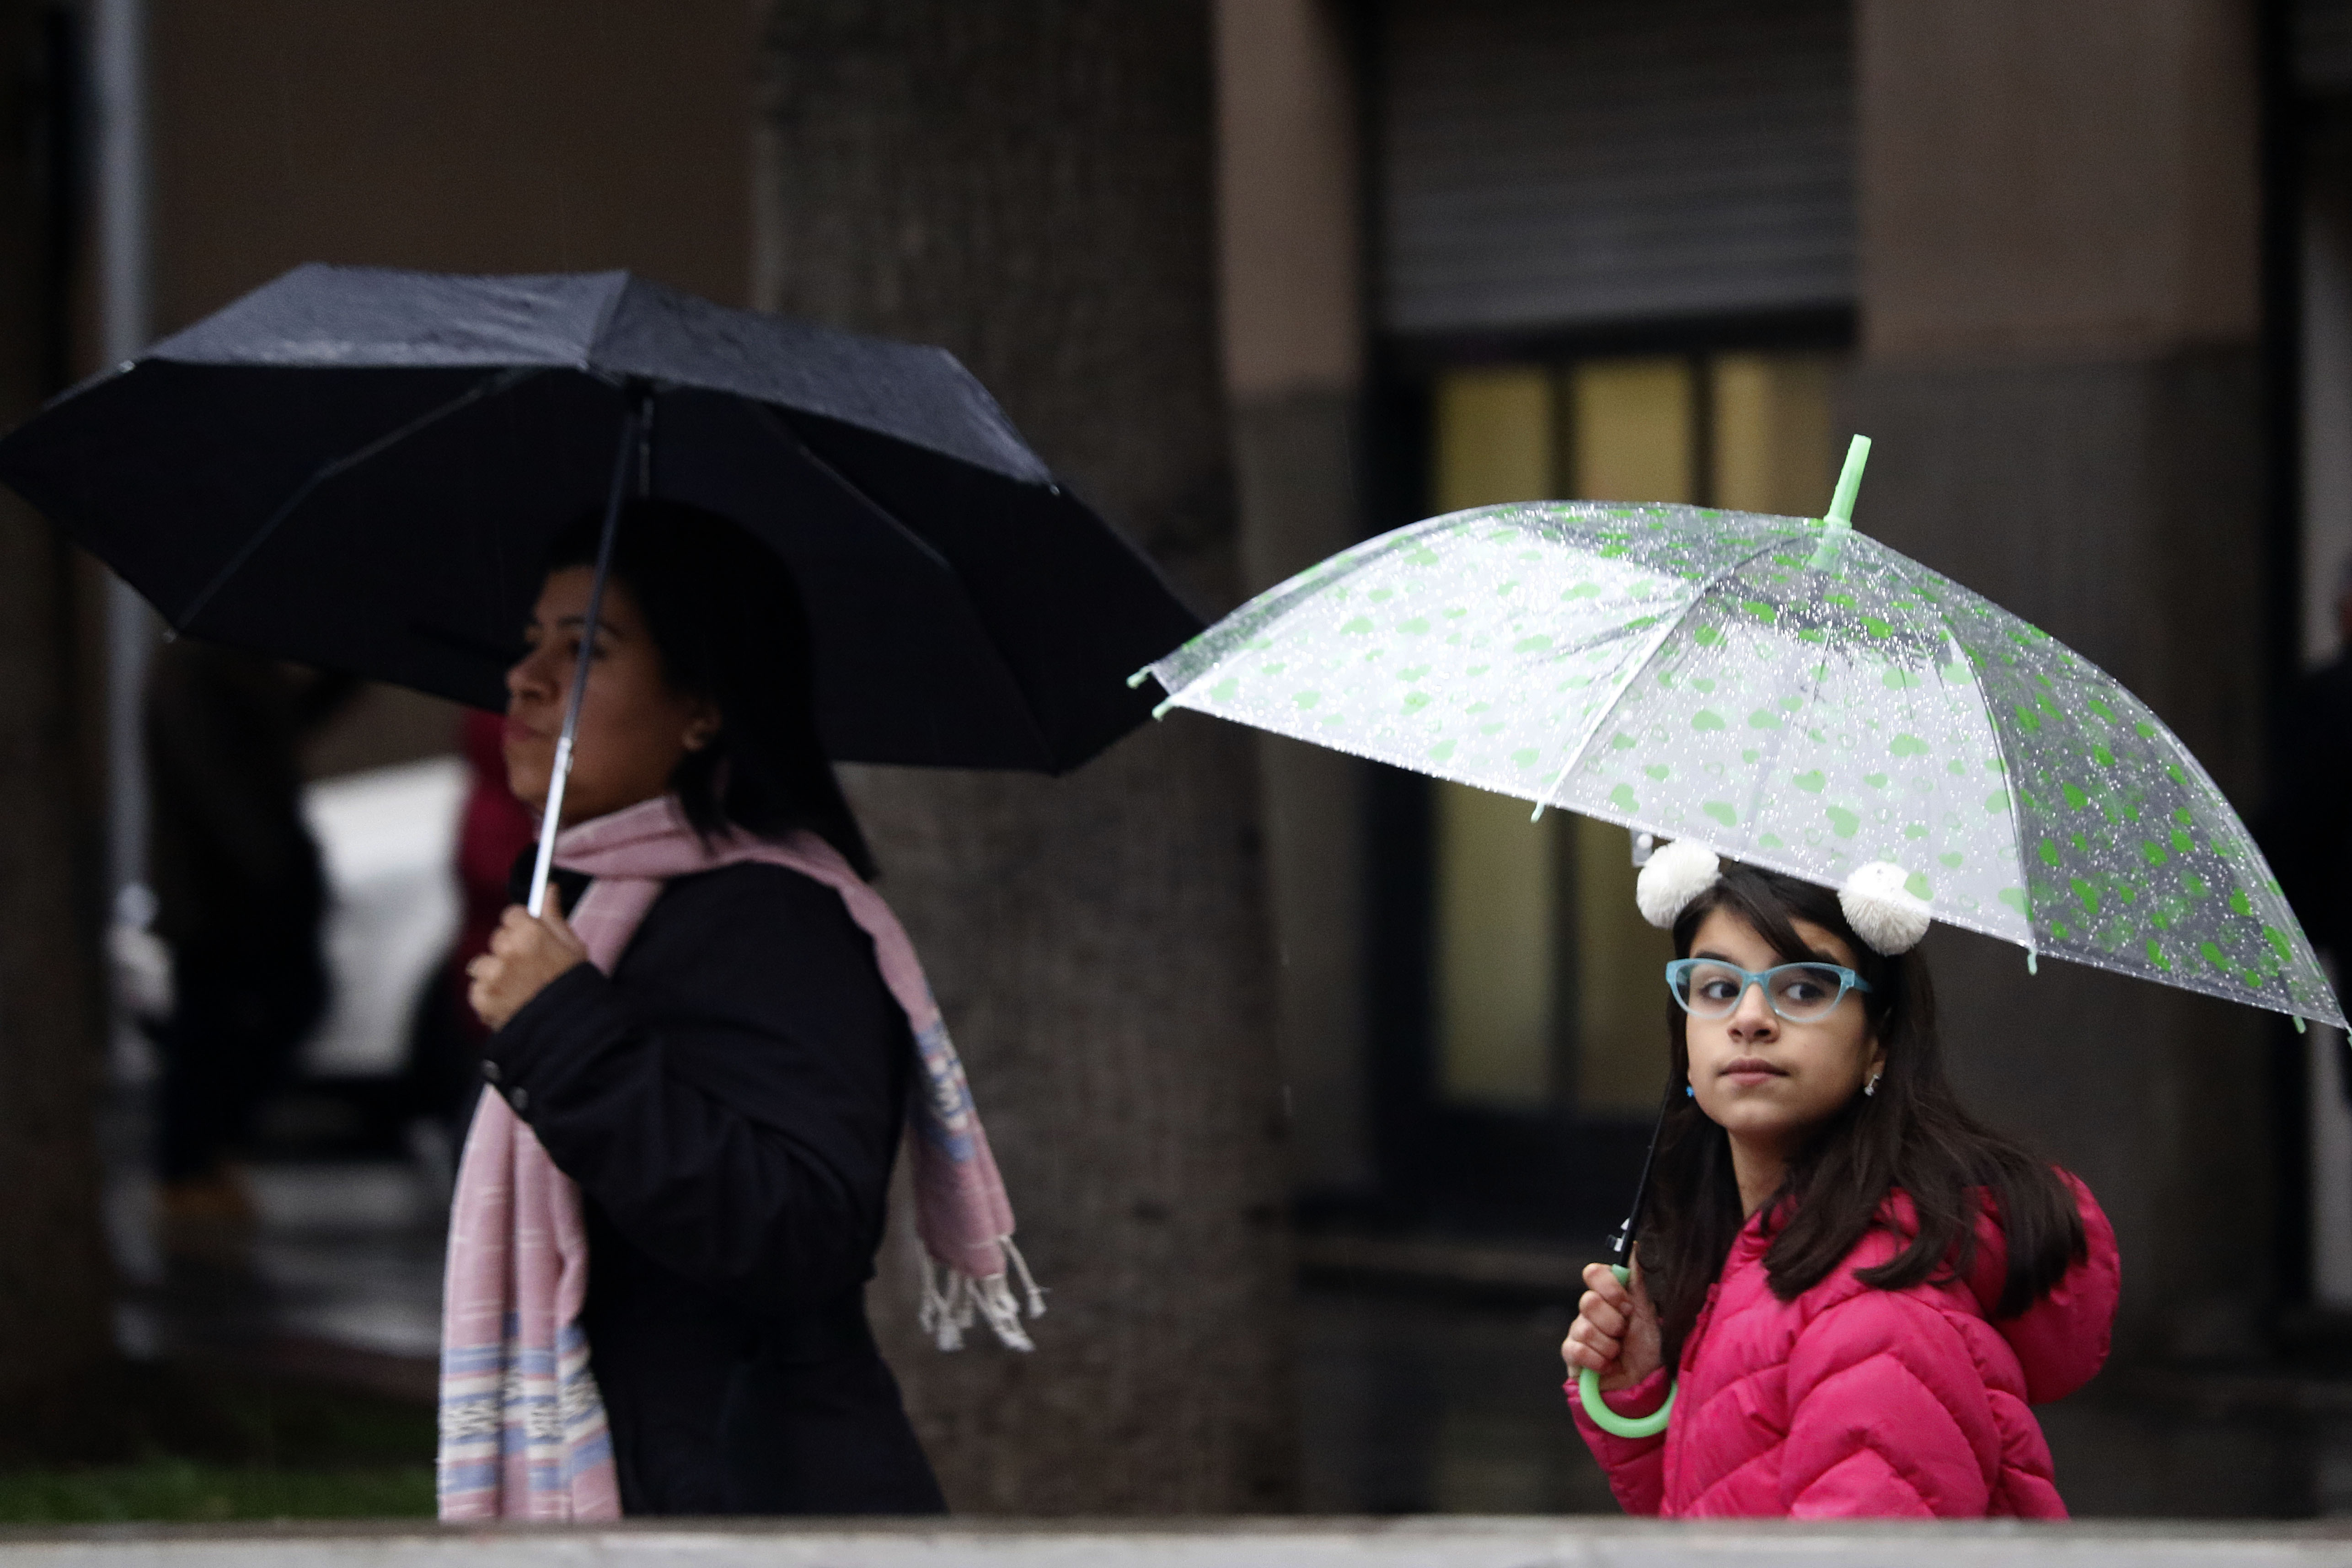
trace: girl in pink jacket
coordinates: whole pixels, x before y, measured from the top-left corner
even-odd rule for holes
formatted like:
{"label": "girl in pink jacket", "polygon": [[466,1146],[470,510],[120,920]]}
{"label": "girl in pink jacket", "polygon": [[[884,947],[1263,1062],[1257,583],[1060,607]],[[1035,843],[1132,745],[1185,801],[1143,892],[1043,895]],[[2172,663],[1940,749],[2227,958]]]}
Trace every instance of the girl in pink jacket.
{"label": "girl in pink jacket", "polygon": [[[1849,884],[1843,894],[1717,859],[1694,844],[1661,850],[1643,876],[1643,912],[1675,932],[1670,1036],[1675,1095],[1662,1126],[1647,1218],[1630,1283],[1594,1264],[1564,1350],[1578,1424],[1628,1512],[1669,1516],[2064,1518],[2047,1445],[2029,1407],[2078,1389],[2105,1362],[2120,1277],[2114,1233],[2087,1188],[1970,1118],[1947,1082],[1925,960],[1908,951],[1926,925]],[[1674,1405],[1663,1435],[1622,1438],[1601,1431],[1580,1408],[1575,1376],[1589,1367],[1618,1416],[1654,1413],[1675,1379]]]}

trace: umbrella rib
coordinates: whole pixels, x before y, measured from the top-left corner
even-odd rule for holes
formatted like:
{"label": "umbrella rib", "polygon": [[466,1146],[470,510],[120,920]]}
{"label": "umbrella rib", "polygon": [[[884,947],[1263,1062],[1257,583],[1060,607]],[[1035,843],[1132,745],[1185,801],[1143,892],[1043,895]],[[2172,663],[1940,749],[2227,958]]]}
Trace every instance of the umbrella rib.
{"label": "umbrella rib", "polygon": [[[2018,768],[2009,753],[2009,741],[2001,737],[2001,727],[1992,719],[1992,703],[1985,703],[1985,727],[1992,731],[1992,749],[2001,754],[2001,794],[2009,798],[2009,844],[2018,857],[2018,893],[2025,896],[2025,957],[2030,965],[2042,946],[2034,939],[2034,897],[2025,865],[2025,810],[2018,797]],[[1966,654],[1969,645],[1959,640],[1959,630],[1943,608],[1943,595],[1922,594],[1942,624],[1945,640]],[[1886,550],[1884,554],[1913,592],[1919,592],[1919,580],[1912,576],[1912,563],[1898,550]],[[1977,682],[1978,692],[1986,688],[1982,682]],[[1922,567],[1922,571],[1934,571],[1930,567]]]}
{"label": "umbrella rib", "polygon": [[[949,558],[903,522],[846,475],[813,449],[777,411],[762,402],[755,405],[813,466],[833,481],[950,578],[969,601],[974,597],[960,570]],[[1029,694],[991,640],[988,643],[1011,690],[1018,699],[1015,705],[1039,756],[1051,759],[1055,755],[1053,747],[1041,729],[1030,704]]]}
{"label": "umbrella rib", "polygon": [[[2183,744],[2179,744],[2178,748],[2181,758],[2212,799],[2221,802],[2225,811],[2233,819],[2236,815],[2235,807],[2231,803],[2228,796],[2211,777],[2200,759]],[[2336,998],[2325,967],[2321,966],[2317,970],[2325,996],[2330,1000],[2336,1000],[2338,1016],[2332,1018],[2297,1012],[2294,1007],[2275,1009],[2294,1017],[2312,1017],[2317,1021],[2341,1028],[2346,1026],[2341,1015],[2341,1002]],[[2300,921],[2291,904],[2285,904],[2282,894],[2273,894],[2281,899],[2282,911],[2305,938],[2306,946],[2310,946],[2308,933],[2303,932]],[[2125,695],[2147,712],[2148,717],[2162,726],[2162,719],[2147,704],[2126,688]],[[2287,970],[2283,965],[2280,973],[2281,988],[2286,991],[2291,1002],[2294,1001],[2294,988]],[[2259,844],[2249,844],[2262,860],[2265,870],[2271,871],[2266,857],[2263,856]],[[2163,727],[2168,736],[2171,733],[2168,727]],[[2245,831],[2241,818],[2241,831]],[[2252,836],[2249,831],[2246,835],[2250,841]],[[2209,837],[2214,836],[2209,828]],[[2274,870],[2271,876],[2275,880]]]}
{"label": "umbrella rib", "polygon": [[320,485],[368,461],[420,431],[477,402],[504,391],[541,372],[544,367],[514,367],[475,383],[457,397],[422,414],[364,446],[328,463],[313,472],[238,549],[174,619],[175,630],[185,631],[218,592]]}
{"label": "umbrella rib", "polygon": [[[2038,953],[2027,861],[2023,840],[2023,813],[2015,783],[2014,761],[1988,701],[1984,706],[1987,726],[2000,758],[2003,791],[2009,802],[2013,851],[2025,907],[2021,912],[2026,929],[2026,948],[2030,963]],[[1919,596],[1933,607],[1937,621],[1944,626],[1948,642],[1965,654],[1969,652],[1944,606],[1940,593],[1934,596],[1923,593]],[[1913,574],[1913,563],[1895,550],[1883,551],[1915,593],[1923,585]],[[1980,681],[1977,689],[1984,691]]]}
{"label": "umbrella rib", "polygon": [[829,461],[814,450],[776,410],[762,402],[755,405],[808,462],[883,520],[905,540],[924,554],[936,566],[952,577],[962,586],[961,575],[940,550],[907,526]]}
{"label": "umbrella rib", "polygon": [[1597,709],[1550,785],[1537,801],[1536,818],[1548,806],[1556,806],[1555,798],[1567,778],[1580,762],[1601,727],[1643,673],[1649,668],[1668,638],[1696,605],[1722,582],[1789,540],[1790,536],[1775,536],[1754,550],[1728,563],[1702,581],[1676,612],[1664,618],[1649,646],[1632,665],[1609,699]]}
{"label": "umbrella rib", "polygon": [[[2003,792],[2008,800],[2021,892],[2025,896],[2026,948],[2030,956],[2039,954],[2034,929],[2029,871],[2023,842],[2023,813],[2015,781],[2015,768],[2009,746],[1987,706],[1987,724],[2002,762]],[[2232,989],[2203,980],[2193,972],[2187,977],[2171,979],[2167,984],[2242,1003],[2262,1007],[2292,1017],[2310,1017],[2322,1023],[2341,1027],[2339,1019],[2303,1009],[2325,1004],[2305,1002],[2295,997],[2293,986],[2282,973],[2282,988],[2288,998],[2284,1006],[2248,989]],[[2149,977],[2144,973],[2087,952],[2062,951],[2053,956],[2139,978]],[[2213,797],[2227,803],[2227,798],[2194,755],[2182,746],[2179,754]],[[1916,590],[1919,585],[1915,570],[1941,575],[1891,550],[1884,552]],[[1940,599],[1929,599],[1951,644],[1964,653],[1968,652]],[[1937,915],[1949,924],[1967,925],[1998,936],[1980,923]],[[2146,708],[2146,705],[2126,690],[2124,695]]]}
{"label": "umbrella rib", "polygon": [[[1752,845],[1757,816],[1772,771],[1778,767],[1784,748],[1787,727],[1772,731],[1764,743],[1769,750],[1764,765],[1758,769],[1753,784],[1747,796],[1746,817],[1749,829],[1749,836],[1743,843],[1743,853],[1747,845]],[[1804,706],[1790,715],[1790,723],[1801,728],[1822,696],[1821,665],[1816,664],[1814,675],[1805,683]],[[1790,663],[1801,662],[1804,655],[1792,649],[1788,656]]]}

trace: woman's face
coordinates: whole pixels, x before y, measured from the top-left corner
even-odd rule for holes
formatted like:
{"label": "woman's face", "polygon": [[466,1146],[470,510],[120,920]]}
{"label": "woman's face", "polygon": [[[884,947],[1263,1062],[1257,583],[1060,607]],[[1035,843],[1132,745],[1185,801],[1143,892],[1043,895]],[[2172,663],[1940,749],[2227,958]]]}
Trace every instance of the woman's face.
{"label": "woman's face", "polygon": [[[716,736],[719,716],[711,704],[672,689],[631,588],[615,578],[606,585],[562,816],[564,824],[584,821],[666,793],[678,761]],[[550,573],[525,632],[526,653],[506,675],[509,697],[503,739],[509,788],[536,811],[543,810],[552,776],[556,746],[576,665],[593,574],[588,567],[573,567]]]}
{"label": "woman's face", "polygon": [[[1860,994],[1850,990],[1825,1019],[1805,1024],[1783,1019],[1770,1009],[1760,987],[1750,985],[1728,1016],[1714,1019],[1685,1015],[1690,1083],[1700,1109],[1737,1140],[1783,1159],[1797,1152],[1811,1131],[1843,1107],[1884,1065],[1885,1052],[1868,1021]],[[1706,915],[1694,935],[1690,956],[1720,958],[1754,973],[1810,956],[1854,968],[1857,956],[1838,936],[1800,918],[1792,924],[1811,954],[1788,956],[1776,952],[1744,917],[1719,908]]]}

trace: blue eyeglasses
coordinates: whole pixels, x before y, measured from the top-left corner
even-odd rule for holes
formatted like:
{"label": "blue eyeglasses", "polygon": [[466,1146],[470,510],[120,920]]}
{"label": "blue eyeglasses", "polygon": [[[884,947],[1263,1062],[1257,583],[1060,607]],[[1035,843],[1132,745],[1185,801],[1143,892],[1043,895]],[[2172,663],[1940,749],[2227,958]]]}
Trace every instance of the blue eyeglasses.
{"label": "blue eyeglasses", "polygon": [[1868,992],[1873,988],[1853,968],[1818,962],[1790,963],[1756,973],[1717,958],[1684,958],[1667,963],[1664,973],[1669,988],[1678,1005],[1694,1016],[1711,1019],[1730,1016],[1750,986],[1760,986],[1773,1012],[1785,1020],[1804,1023],[1819,1021],[1833,1012],[1849,990]]}

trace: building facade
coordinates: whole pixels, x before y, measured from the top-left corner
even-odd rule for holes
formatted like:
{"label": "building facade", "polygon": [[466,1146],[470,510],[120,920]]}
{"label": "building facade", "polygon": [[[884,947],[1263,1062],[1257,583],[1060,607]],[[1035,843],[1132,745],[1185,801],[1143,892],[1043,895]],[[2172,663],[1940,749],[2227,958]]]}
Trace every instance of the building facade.
{"label": "building facade", "polygon": [[[2352,366],[2340,239],[2349,7],[2231,0],[1923,5],[1892,1],[1225,0],[1223,27],[1227,353],[1243,499],[1261,587],[1353,538],[1445,509],[1538,497],[1681,501],[1808,516],[1822,510],[1849,431],[1876,442],[1857,525],[2045,627],[2148,699],[2253,819],[2295,670],[2336,653],[2336,585],[2352,535]],[[1586,1246],[1618,1218],[1663,1082],[1662,938],[1634,915],[1624,833],[1269,739],[1267,810],[1301,1188],[1309,1229],[1513,1234]],[[2009,947],[1941,929],[1930,943],[1954,1067],[1973,1106],[2087,1177],[2116,1218],[2131,1268],[2121,1343],[2141,1354],[2235,1354],[2259,1347],[2282,1306],[2352,1304],[2352,1138],[2336,1039],[2197,998],[2053,964],[2035,978]]]}

